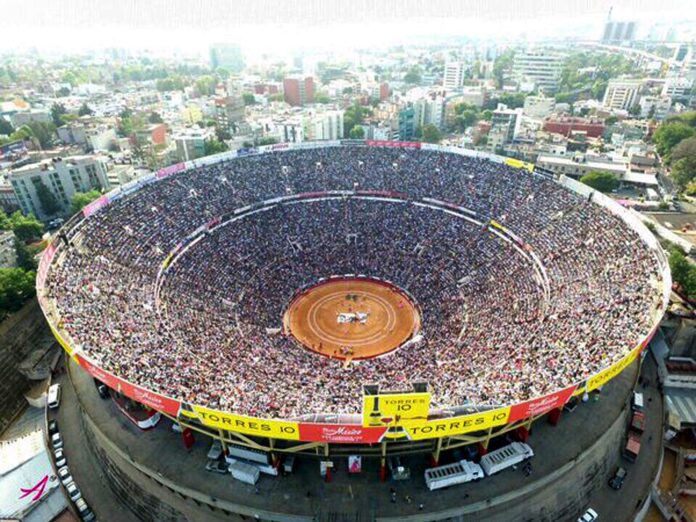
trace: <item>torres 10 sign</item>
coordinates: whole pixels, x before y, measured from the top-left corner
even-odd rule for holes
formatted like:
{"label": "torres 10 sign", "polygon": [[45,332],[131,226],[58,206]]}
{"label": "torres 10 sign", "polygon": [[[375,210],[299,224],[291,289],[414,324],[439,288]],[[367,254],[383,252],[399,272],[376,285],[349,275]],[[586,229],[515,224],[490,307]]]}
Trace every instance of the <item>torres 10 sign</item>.
{"label": "torres 10 sign", "polygon": [[367,395],[363,396],[363,427],[385,427],[408,426],[425,423],[428,418],[431,395],[424,391],[424,393],[402,393]]}

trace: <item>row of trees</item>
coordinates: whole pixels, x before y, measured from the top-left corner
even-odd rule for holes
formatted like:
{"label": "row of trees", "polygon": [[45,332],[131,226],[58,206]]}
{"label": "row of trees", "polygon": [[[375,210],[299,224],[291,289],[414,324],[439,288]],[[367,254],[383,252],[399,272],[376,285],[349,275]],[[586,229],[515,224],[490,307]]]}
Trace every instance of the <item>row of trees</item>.
{"label": "row of trees", "polygon": [[8,216],[0,208],[0,230],[10,230],[14,232],[16,238],[15,245],[18,266],[14,268],[0,268],[0,321],[8,314],[17,310],[29,299],[35,295],[35,274],[36,266],[35,257],[40,248],[28,245],[29,242],[39,239],[43,232],[43,225],[33,216],[24,216],[18,211]]}
{"label": "row of trees", "polygon": [[691,194],[696,194],[696,110],[671,117],[656,130],[653,136],[653,141],[659,154],[665,163],[670,166],[672,179],[679,189]]}

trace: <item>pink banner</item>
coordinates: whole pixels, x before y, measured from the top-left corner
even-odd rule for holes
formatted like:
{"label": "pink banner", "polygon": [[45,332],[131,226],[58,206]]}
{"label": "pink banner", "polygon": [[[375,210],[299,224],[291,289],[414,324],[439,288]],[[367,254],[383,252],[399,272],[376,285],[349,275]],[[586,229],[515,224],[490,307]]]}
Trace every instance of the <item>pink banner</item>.
{"label": "pink banner", "polygon": [[89,217],[102,208],[106,207],[109,203],[109,199],[106,195],[102,195],[102,196],[98,198],[84,207],[82,211],[84,217]]}
{"label": "pink banner", "polygon": [[389,147],[400,148],[410,148],[421,149],[421,142],[390,141],[384,140],[367,140],[366,143],[369,146]]}
{"label": "pink banner", "polygon": [[160,179],[181,171],[185,169],[185,163],[179,163],[160,169],[156,174],[156,178]]}

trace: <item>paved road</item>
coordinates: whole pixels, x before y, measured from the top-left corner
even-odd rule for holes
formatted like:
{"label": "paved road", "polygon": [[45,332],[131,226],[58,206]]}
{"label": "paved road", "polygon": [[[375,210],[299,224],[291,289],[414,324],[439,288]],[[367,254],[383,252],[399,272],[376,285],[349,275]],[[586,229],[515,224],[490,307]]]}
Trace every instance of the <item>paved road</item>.
{"label": "paved road", "polygon": [[628,471],[627,477],[621,490],[614,490],[606,484],[592,495],[590,505],[600,514],[600,520],[621,521],[628,521],[633,520],[635,512],[649,492],[651,484],[656,474],[662,447],[663,417],[663,404],[662,397],[657,388],[657,366],[649,350],[643,362],[641,375],[649,380],[650,386],[639,386],[638,391],[644,393],[646,421],[646,428],[641,440],[641,450],[636,462],[632,463],[617,455],[617,465],[622,467]]}
{"label": "paved road", "polygon": [[54,378],[54,382],[61,383],[62,391],[61,407],[56,411],[52,409],[49,418],[53,417],[57,419],[64,441],[64,449],[71,472],[86,501],[95,513],[99,522],[137,522],[138,520],[115,496],[108,483],[108,478],[101,468],[87,445],[81,423],[81,415],[77,405],[74,389],[68,379],[67,374],[64,373]]}
{"label": "paved road", "polygon": [[[363,521],[377,514],[389,516],[417,515],[420,502],[425,503],[425,512],[450,506],[480,502],[527,485],[532,481],[556,470],[573,459],[607,429],[624,406],[626,396],[635,376],[634,365],[605,387],[598,401],[590,401],[571,413],[565,413],[559,425],[554,428],[544,421],[535,424],[529,441],[536,453],[533,477],[525,477],[521,470],[506,472],[465,487],[428,492],[422,479],[426,458],[418,457],[406,459],[414,477],[409,483],[379,483],[375,461],[364,460],[365,473],[358,477],[347,474],[343,459],[336,460],[339,467],[332,483],[326,485],[318,478],[318,462],[301,459],[293,476],[282,478],[261,478],[258,495],[253,487],[231,481],[229,477],[214,475],[204,471],[205,455],[211,441],[206,437],[196,434],[196,444],[190,453],[184,449],[180,436],[171,432],[169,421],[162,421],[156,429],[145,432],[140,431],[117,410],[112,402],[100,400],[89,376],[73,364],[72,377],[92,421],[136,461],[186,487],[204,492],[217,498],[246,504],[254,509],[285,510],[305,515],[315,514],[321,509],[322,518],[344,518],[361,512]],[[80,485],[94,476],[99,478],[85,487],[85,497],[99,499],[98,514],[120,508],[115,500],[110,498],[98,466],[92,461],[86,473],[75,473]],[[606,505],[599,498],[596,505],[608,513],[613,508],[617,520],[626,520],[626,514],[633,511],[634,501],[615,503],[615,495]],[[67,423],[79,431],[78,415],[74,400],[74,391],[67,384],[65,400],[72,403],[72,413],[65,403],[60,409]],[[79,432],[66,437],[66,450],[70,459],[77,448],[84,447]],[[399,502],[393,505],[389,500],[389,489],[395,485],[399,493]],[[85,460],[92,460],[91,453],[83,451]],[[406,494],[414,499],[410,504],[404,501]],[[628,489],[618,493],[622,499]]]}

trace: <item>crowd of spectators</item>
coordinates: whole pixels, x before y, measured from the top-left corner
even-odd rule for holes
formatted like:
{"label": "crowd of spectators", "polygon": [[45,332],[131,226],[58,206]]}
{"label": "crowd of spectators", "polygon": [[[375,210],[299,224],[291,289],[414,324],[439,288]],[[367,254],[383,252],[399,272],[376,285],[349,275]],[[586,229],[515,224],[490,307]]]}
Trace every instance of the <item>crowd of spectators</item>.
{"label": "crowd of spectators", "polygon": [[[270,418],[295,418],[314,413],[358,413],[363,383],[407,390],[412,381],[428,381],[435,409],[484,404],[499,405],[527,400],[580,382],[621,358],[647,334],[660,299],[657,260],[632,230],[610,212],[544,178],[491,161],[438,152],[380,148],[340,147],[253,155],[172,175],[117,201],[88,219],[48,273],[46,289],[58,312],[60,326],[96,364],[133,383],[188,402],[232,412]],[[304,349],[288,336],[268,332],[281,327],[284,310],[298,289],[332,275],[359,274],[388,279],[414,296],[421,309],[423,339],[384,356],[347,365]],[[260,201],[294,194],[334,191],[394,191],[407,198],[401,201],[341,196],[277,202],[231,219],[190,245],[158,279],[165,257],[197,227]],[[464,207],[471,220],[423,203],[425,197]],[[524,240],[525,245],[514,244],[485,227],[493,219]]]}

